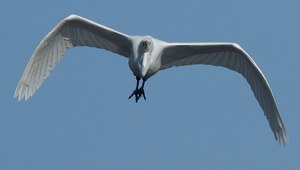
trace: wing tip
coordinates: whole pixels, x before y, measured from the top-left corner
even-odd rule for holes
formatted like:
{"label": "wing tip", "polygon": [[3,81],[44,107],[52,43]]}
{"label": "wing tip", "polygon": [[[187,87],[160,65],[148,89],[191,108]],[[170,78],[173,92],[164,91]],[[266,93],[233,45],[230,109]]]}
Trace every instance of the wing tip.
{"label": "wing tip", "polygon": [[31,95],[20,93],[21,94],[14,95],[13,98],[17,98],[18,102],[22,101],[24,99],[26,102],[31,96],[33,95]]}
{"label": "wing tip", "polygon": [[279,131],[278,131],[274,133],[276,141],[281,145],[282,143],[285,147],[286,143],[287,145],[289,141],[287,133],[284,126],[282,126]]}
{"label": "wing tip", "polygon": [[281,137],[277,139],[277,141],[279,144],[280,145],[286,146],[289,142],[288,138],[286,137],[288,136],[281,136]]}
{"label": "wing tip", "polygon": [[24,99],[25,99],[26,102],[34,93],[35,92],[30,92],[29,90],[29,86],[27,86],[22,83],[18,85],[15,91],[13,98],[17,98],[19,102]]}

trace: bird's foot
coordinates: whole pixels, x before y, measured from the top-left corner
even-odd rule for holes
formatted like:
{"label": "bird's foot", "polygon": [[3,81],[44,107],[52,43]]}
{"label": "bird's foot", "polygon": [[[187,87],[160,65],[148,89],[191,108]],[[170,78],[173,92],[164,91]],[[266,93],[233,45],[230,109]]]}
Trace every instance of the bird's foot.
{"label": "bird's foot", "polygon": [[134,90],[132,94],[130,95],[128,99],[130,99],[134,94],[135,96],[135,100],[137,104],[138,101],[141,97],[142,95],[145,101],[146,99],[145,93],[143,88],[141,88],[139,89]]}

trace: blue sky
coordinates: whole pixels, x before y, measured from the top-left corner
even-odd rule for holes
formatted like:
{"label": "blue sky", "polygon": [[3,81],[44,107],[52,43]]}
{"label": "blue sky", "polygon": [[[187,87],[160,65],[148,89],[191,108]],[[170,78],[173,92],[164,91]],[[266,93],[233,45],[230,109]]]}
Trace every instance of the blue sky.
{"label": "blue sky", "polygon": [[[1,32],[0,95],[0,169],[14,170],[51,169],[77,170],[84,169],[128,170],[173,169],[296,169],[300,168],[299,103],[299,58],[300,20],[299,1],[262,1],[258,0],[202,1],[136,1],[117,2],[112,0],[102,1],[19,1],[1,1],[0,10]],[[160,72],[148,80],[145,87],[147,101],[136,102],[127,99],[135,86],[135,80],[128,66],[126,59],[115,54],[102,50],[84,47],[69,50],[65,56],[34,96],[28,102],[13,100],[13,93],[21,75],[33,52],[40,41],[57,23],[70,14],[76,14],[130,35],[150,35],[165,41],[190,42],[205,42],[228,41],[238,43],[252,56],[266,76],[272,88],[290,139],[289,144],[285,147],[278,145],[258,103],[245,79],[238,74],[227,69],[201,65],[171,69]]]}

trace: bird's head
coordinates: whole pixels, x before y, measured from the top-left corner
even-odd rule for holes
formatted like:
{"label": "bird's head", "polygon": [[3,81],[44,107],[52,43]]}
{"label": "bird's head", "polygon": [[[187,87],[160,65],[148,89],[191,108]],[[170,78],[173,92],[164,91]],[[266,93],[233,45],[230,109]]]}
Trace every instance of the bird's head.
{"label": "bird's head", "polygon": [[151,55],[153,47],[153,42],[150,37],[145,37],[147,38],[141,40],[139,47],[138,54],[138,66],[141,76],[144,77],[148,71],[149,68]]}

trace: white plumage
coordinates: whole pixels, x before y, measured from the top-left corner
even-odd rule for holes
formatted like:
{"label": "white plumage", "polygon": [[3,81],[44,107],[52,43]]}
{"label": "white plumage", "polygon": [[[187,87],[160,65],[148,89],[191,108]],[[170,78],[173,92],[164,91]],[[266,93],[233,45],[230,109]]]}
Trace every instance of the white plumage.
{"label": "white plumage", "polygon": [[[271,89],[266,79],[261,71],[254,61],[238,44],[232,43],[171,43],[162,41],[149,36],[130,36],[81,17],[74,15],[70,15],[57,25],[40,43],[31,58],[23,74],[15,91],[14,97],[18,97],[18,100],[29,99],[41,85],[63,56],[67,49],[78,46],[85,46],[94,47],[107,50],[128,58],[130,67],[137,80],[137,85],[130,98],[135,95],[136,103],[142,95],[146,99],[144,91],[144,84],[146,80],[157,72],[171,67],[198,64],[204,64],[225,67],[241,74],[248,82],[257,100],[264,112],[276,139],[281,143],[286,143],[288,139],[284,125],[282,121]],[[143,79],[143,84],[141,88],[138,88],[140,79]]]}

